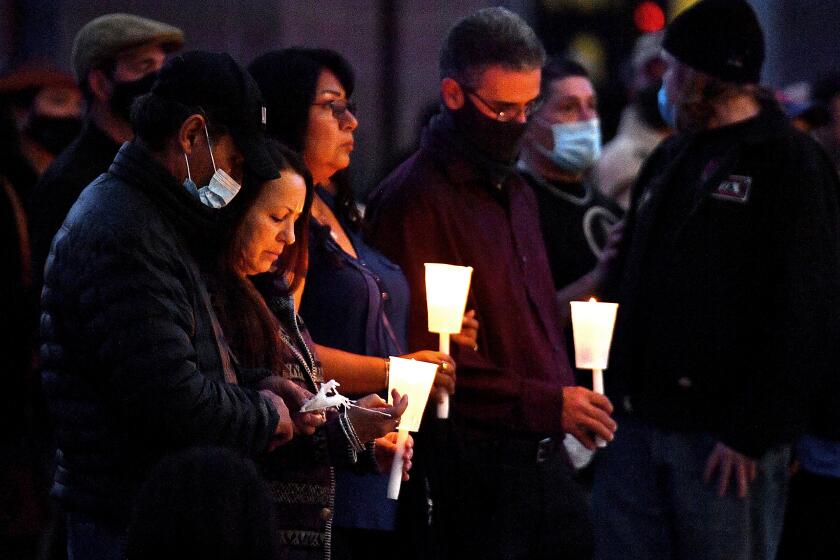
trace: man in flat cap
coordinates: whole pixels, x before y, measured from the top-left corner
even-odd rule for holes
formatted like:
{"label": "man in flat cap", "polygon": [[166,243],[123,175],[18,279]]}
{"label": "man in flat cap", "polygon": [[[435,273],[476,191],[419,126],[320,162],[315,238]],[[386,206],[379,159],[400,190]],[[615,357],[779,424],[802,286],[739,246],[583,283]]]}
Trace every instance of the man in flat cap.
{"label": "man in flat cap", "polygon": [[246,388],[222,338],[196,256],[221,235],[219,209],[195,187],[209,190],[220,170],[227,173],[225,202],[238,192],[245,168],[260,181],[279,176],[262,134],[264,108],[257,84],[228,54],[193,52],[176,56],[163,67],[151,92],[138,99],[131,118],[138,135],[121,147],[111,166],[82,192],[55,237],[45,268],[41,325],[42,383],[55,419],[58,447],[53,495],[66,512],[69,558],[122,559],[126,526],[135,494],[153,465],[168,453],[198,445],[215,445],[235,449],[245,455],[256,455],[291,437],[291,420],[281,399],[269,391]]}
{"label": "man in flat cap", "polygon": [[[803,430],[814,388],[836,377],[840,259],[840,184],[826,156],[813,139],[792,128],[770,93],[758,86],[764,54],[763,34],[752,8],[743,0],[702,0],[673,19],[663,41],[667,67],[660,95],[660,112],[678,131],[648,158],[634,189],[624,239],[616,264],[609,298],[620,302],[607,389],[617,406],[620,429],[599,464],[593,493],[597,559],[775,559],[784,512],[791,444]],[[838,432],[837,412],[821,433]]]}
{"label": "man in flat cap", "polygon": [[133,15],[117,13],[100,16],[83,26],[74,39],[72,59],[75,77],[84,94],[88,106],[86,119],[82,131],[72,144],[55,160],[38,182],[30,199],[29,210],[33,265],[36,283],[40,283],[44,262],[53,237],[82,190],[99,175],[107,170],[122,143],[134,137],[128,116],[133,100],[149,90],[168,53],[180,49],[184,41],[182,30],[163,23]]}

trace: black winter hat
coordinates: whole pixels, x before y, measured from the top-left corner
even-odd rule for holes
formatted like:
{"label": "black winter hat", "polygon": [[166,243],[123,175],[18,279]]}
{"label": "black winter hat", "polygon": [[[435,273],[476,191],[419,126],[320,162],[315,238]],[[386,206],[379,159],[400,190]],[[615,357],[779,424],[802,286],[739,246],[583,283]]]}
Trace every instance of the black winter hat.
{"label": "black winter hat", "polygon": [[702,0],[678,15],[666,29],[663,48],[680,61],[695,69],[725,81],[740,83],[758,83],[765,52],[763,33],[753,9],[745,0]]}
{"label": "black winter hat", "polygon": [[234,142],[245,158],[245,164],[259,179],[268,180],[278,177],[279,172],[268,151],[267,138],[264,132],[266,120],[266,108],[258,86],[250,74],[227,54],[198,51],[192,51],[175,56],[164,65],[151,91],[153,95],[212,112],[220,124],[229,129]]}

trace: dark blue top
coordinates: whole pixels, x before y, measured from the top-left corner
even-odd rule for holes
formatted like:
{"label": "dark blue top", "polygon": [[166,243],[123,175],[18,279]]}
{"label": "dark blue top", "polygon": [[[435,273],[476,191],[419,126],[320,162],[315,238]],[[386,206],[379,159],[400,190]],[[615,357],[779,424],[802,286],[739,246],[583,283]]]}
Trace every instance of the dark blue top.
{"label": "dark blue top", "polygon": [[[330,228],[312,219],[310,223],[309,264],[300,310],[312,337],[319,344],[358,354],[383,357],[405,353],[409,289],[406,279],[400,268],[364,242],[360,231],[342,217],[336,208],[334,195],[319,186],[316,193],[333,211],[352,243],[358,258],[354,258],[341,249],[331,235]],[[397,502],[386,499],[387,475],[359,475],[338,469],[337,474],[335,520],[336,526],[386,530],[393,530]]]}

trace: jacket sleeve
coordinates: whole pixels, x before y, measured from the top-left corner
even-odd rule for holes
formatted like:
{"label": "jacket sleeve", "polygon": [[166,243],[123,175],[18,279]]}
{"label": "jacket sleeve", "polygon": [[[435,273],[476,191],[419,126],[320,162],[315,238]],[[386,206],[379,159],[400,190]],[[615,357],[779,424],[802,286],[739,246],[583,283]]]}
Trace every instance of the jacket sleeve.
{"label": "jacket sleeve", "polygon": [[[380,199],[374,213],[375,221],[371,223],[370,235],[372,243],[390,259],[400,265],[409,282],[411,297],[408,331],[410,350],[438,349],[438,335],[428,332],[424,262],[442,262],[467,265],[458,249],[458,244],[440,216],[446,211],[422,196],[405,196],[406,187],[387,199]],[[520,419],[520,425],[507,427],[534,433],[562,434],[561,415],[563,396],[562,388],[554,384],[517,375],[512,369],[496,363],[482,350],[489,347],[488,332],[482,327],[479,331],[479,352],[452,345],[452,352],[458,365],[456,390],[459,410],[475,423],[497,426],[499,418],[512,417]],[[538,411],[556,410],[550,417]],[[515,378],[520,378],[519,384],[510,382]],[[479,316],[483,310],[477,309]]]}
{"label": "jacket sleeve", "polygon": [[[226,383],[217,376],[210,377],[199,369],[194,340],[214,334],[197,332],[196,311],[202,304],[194,290],[196,280],[163,235],[100,230],[96,236],[88,231],[96,224],[82,224],[74,234],[86,236],[84,244],[74,245],[57,238],[47,270],[46,310],[59,309],[46,327],[61,332],[66,363],[96,389],[126,430],[142,440],[162,446],[220,445],[238,448],[248,453],[263,452],[274,432],[278,419],[277,411],[257,391]],[[88,363],[68,363],[71,349],[74,356],[82,356]]]}
{"label": "jacket sleeve", "polygon": [[784,143],[761,154],[762,161],[779,161],[771,196],[763,208],[770,225],[771,261],[767,270],[774,272],[765,279],[772,284],[770,301],[773,330],[772,340],[767,344],[770,354],[761,371],[731,373],[740,393],[734,413],[730,431],[725,429],[721,439],[730,446],[751,456],[758,456],[774,445],[791,441],[804,430],[807,420],[809,398],[828,378],[836,378],[838,360],[837,337],[840,332],[840,306],[838,300],[840,280],[840,207],[838,200],[840,185],[834,170],[822,152],[808,139],[801,138],[797,141]]}

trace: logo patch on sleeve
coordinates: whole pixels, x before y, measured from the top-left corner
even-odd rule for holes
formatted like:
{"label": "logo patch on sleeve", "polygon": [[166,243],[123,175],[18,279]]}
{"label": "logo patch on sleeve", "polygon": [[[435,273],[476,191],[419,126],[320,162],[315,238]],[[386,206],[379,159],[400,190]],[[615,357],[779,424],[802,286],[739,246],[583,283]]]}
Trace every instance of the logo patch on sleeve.
{"label": "logo patch on sleeve", "polygon": [[736,175],[731,175],[724,180],[712,191],[711,196],[717,199],[742,203],[747,203],[749,196],[753,177]]}

